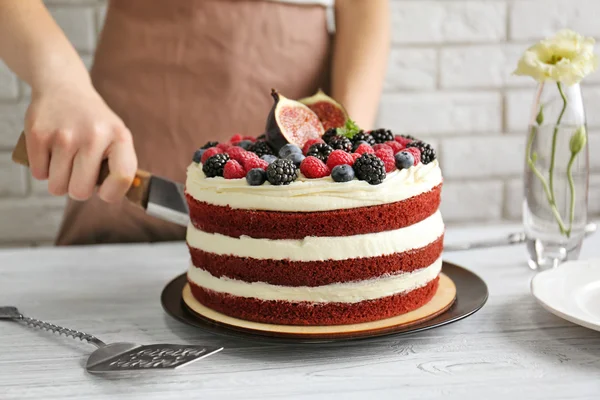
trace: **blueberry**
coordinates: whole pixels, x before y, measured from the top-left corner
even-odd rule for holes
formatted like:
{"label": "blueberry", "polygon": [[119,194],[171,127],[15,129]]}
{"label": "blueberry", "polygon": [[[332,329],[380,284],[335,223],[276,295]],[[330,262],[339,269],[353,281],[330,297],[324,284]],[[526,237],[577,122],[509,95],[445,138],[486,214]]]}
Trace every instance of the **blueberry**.
{"label": "blueberry", "polygon": [[293,153],[297,153],[302,154],[302,150],[297,146],[293,144],[285,144],[279,151],[279,157],[282,158],[287,158],[289,155]]}
{"label": "blueberry", "polygon": [[201,161],[202,156],[206,150],[207,149],[199,149],[194,153],[193,158],[193,162],[198,163],[202,162]]}
{"label": "blueberry", "polygon": [[297,166],[295,167],[299,167],[301,163],[305,158],[305,156],[301,153],[292,153],[285,157],[285,158],[290,160]]}
{"label": "blueberry", "polygon": [[400,170],[404,169],[409,168],[414,165],[414,159],[413,155],[409,152],[403,151],[399,152],[395,155],[395,163],[396,167]]}
{"label": "blueberry", "polygon": [[246,176],[246,180],[249,185],[254,186],[259,186],[263,184],[266,180],[266,173],[263,169],[259,168],[256,168],[249,170]]}
{"label": "blueberry", "polygon": [[238,146],[244,149],[244,150],[248,150],[253,143],[252,141],[248,140],[242,140],[235,145]]}
{"label": "blueberry", "polygon": [[351,166],[346,164],[341,164],[343,165],[338,165],[333,168],[331,172],[332,179],[336,182],[347,182],[353,180],[355,176],[354,170]]}
{"label": "blueberry", "polygon": [[266,155],[261,156],[261,160],[262,159],[270,164],[274,161],[278,159],[277,157],[273,155],[268,154]]}

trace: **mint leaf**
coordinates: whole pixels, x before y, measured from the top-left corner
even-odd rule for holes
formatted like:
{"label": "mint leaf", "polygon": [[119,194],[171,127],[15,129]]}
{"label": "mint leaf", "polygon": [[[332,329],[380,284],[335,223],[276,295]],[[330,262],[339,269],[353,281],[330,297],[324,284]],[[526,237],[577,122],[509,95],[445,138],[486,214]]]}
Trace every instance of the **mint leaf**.
{"label": "mint leaf", "polygon": [[351,139],[357,134],[363,130],[352,120],[350,119],[349,118],[346,122],[344,127],[336,128],[336,132],[338,136],[342,136]]}

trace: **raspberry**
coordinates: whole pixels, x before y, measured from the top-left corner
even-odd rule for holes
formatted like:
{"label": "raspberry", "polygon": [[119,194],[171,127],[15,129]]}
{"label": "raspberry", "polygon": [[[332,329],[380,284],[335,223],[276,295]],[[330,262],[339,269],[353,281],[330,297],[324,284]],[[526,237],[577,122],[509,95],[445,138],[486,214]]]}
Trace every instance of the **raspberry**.
{"label": "raspberry", "polygon": [[395,141],[406,147],[407,144],[411,143],[414,139],[399,135],[396,135],[394,138]]}
{"label": "raspberry", "polygon": [[359,157],[360,159],[361,154],[357,153],[351,153],[352,159],[353,157],[353,162],[355,162]]}
{"label": "raspberry", "polygon": [[253,159],[259,159],[259,157],[255,154],[251,152],[245,151],[247,152],[241,153],[236,159],[235,157],[231,157],[231,158],[236,160],[237,161],[242,165],[245,165],[248,160]]}
{"label": "raspberry", "polygon": [[396,141],[391,141],[384,143],[391,148],[392,148],[394,154],[395,154],[401,151],[406,147],[402,145],[402,144]]}
{"label": "raspberry", "polygon": [[410,147],[403,150],[404,151],[409,152],[413,155],[414,159],[414,164],[415,166],[420,162],[421,152],[419,148],[414,147]]}
{"label": "raspberry", "polygon": [[326,166],[331,170],[336,166],[346,164],[351,165],[355,162],[353,156],[346,152],[342,150],[334,150],[329,156]]}
{"label": "raspberry", "polygon": [[223,177],[226,179],[238,179],[246,177],[246,172],[244,168],[237,161],[233,160],[226,161],[223,171]]}
{"label": "raspberry", "polygon": [[388,173],[396,169],[395,164],[395,160],[393,152],[390,150],[384,149],[380,149],[376,151],[375,150],[375,155],[383,161],[385,168],[386,173]]}
{"label": "raspberry", "polygon": [[235,160],[241,163],[242,163],[241,158],[244,153],[247,153],[247,151],[240,147],[234,146],[231,147],[225,150],[225,154],[226,152],[230,157],[230,159]]}
{"label": "raspberry", "polygon": [[391,149],[391,147],[386,144],[380,143],[379,143],[372,146],[375,151],[382,149]]}
{"label": "raspberry", "polygon": [[231,143],[238,142],[242,140],[243,140],[243,136],[240,134],[236,134],[232,136],[229,141]]}
{"label": "raspberry", "polygon": [[316,157],[312,156],[307,156],[302,162],[300,166],[300,170],[305,177],[312,179],[317,178],[321,178],[329,175],[330,173],[329,169],[321,160]]}
{"label": "raspberry", "polygon": [[256,142],[257,138],[253,136],[249,136],[249,135],[247,136],[243,136],[242,140],[247,140],[252,142]]}
{"label": "raspberry", "polygon": [[367,144],[363,143],[364,144],[359,145],[355,151],[355,153],[357,153],[361,155],[367,153],[373,153],[375,152],[371,146]]}
{"label": "raspberry", "polygon": [[326,143],[321,139],[309,139],[304,145],[302,151],[304,155],[306,155],[311,146],[318,143]]}
{"label": "raspberry", "polygon": [[217,154],[224,153],[222,152],[224,151],[217,147],[211,147],[205,151],[201,158],[201,163],[203,164],[211,157]]}
{"label": "raspberry", "polygon": [[[262,169],[266,171],[267,168],[269,164],[268,162],[264,160],[257,157],[248,157],[242,164],[245,170],[249,171],[253,169],[258,168]],[[253,155],[255,154],[253,153],[249,153]]]}
{"label": "raspberry", "polygon": [[225,143],[219,143],[216,147],[224,151],[233,146],[230,145],[232,144]]}
{"label": "raspberry", "polygon": [[420,155],[421,155],[420,159],[423,164],[428,164],[436,159],[436,152],[430,144],[420,141],[414,141],[406,147],[413,148],[418,148],[420,151]]}

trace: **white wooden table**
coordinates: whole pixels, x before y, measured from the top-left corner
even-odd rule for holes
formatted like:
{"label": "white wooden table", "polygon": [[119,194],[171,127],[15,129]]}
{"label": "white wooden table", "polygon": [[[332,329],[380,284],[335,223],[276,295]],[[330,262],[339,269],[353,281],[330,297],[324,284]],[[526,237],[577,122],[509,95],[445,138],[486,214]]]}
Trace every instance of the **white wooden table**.
{"label": "white wooden table", "polygon": [[[185,398],[204,399],[403,399],[600,399],[600,333],[577,326],[553,316],[536,304],[529,291],[529,282],[534,273],[526,267],[524,246],[446,254],[446,259],[470,268],[484,278],[490,290],[490,298],[483,309],[469,318],[447,326],[414,335],[388,339],[374,343],[336,347],[268,347],[216,337],[172,320],[162,310],[159,297],[164,284],[187,268],[187,250],[182,243],[153,245],[130,245],[57,249],[48,248],[0,250],[0,305],[17,305],[24,314],[94,334],[106,342],[129,341],[140,343],[173,342],[225,346],[223,352],[177,371],[111,378],[89,375],[81,368],[94,346],[44,332],[32,330],[16,323],[0,321],[0,399],[181,399]],[[494,226],[486,228],[449,230],[447,242],[489,237],[509,232],[519,227]],[[600,257],[600,233],[586,241],[582,257]]]}

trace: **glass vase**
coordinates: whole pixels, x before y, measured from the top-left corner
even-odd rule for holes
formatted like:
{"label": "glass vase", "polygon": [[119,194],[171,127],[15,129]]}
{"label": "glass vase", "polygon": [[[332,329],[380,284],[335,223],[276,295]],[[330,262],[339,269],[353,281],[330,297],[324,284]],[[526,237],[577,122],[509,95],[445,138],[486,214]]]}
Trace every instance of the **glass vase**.
{"label": "glass vase", "polygon": [[570,86],[559,83],[547,83],[538,85],[526,141],[523,220],[526,234],[529,257],[528,263],[531,269],[546,269],[555,267],[564,261],[578,259],[585,232],[587,217],[589,170],[589,158],[585,112],[581,90],[578,84]]}

